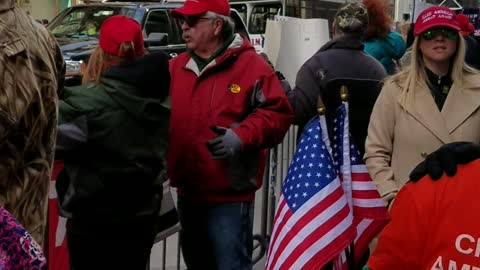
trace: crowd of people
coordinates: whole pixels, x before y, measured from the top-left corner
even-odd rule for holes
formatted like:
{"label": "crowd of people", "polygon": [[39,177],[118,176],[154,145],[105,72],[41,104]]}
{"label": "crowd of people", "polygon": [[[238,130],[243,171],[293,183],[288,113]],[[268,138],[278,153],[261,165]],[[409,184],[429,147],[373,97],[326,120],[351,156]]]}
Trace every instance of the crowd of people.
{"label": "crowd of people", "polygon": [[[351,97],[350,133],[364,158],[368,171],[391,214],[390,221],[368,253],[354,269],[480,269],[479,229],[480,212],[473,199],[479,194],[480,121],[480,47],[473,35],[473,27],[466,17],[445,7],[431,7],[423,11],[403,34],[393,31],[388,0],[366,0],[343,4],[337,11],[332,26],[333,38],[307,60],[298,72],[294,85],[290,85],[268,60],[268,56],[257,54],[247,38],[235,32],[228,0],[193,0],[172,11],[172,16],[179,20],[187,50],[171,60],[164,52],[147,53],[144,47],[142,29],[137,21],[122,15],[111,16],[99,28],[99,41],[88,61],[81,86],[64,87],[65,64],[55,38],[46,28],[17,7],[14,0],[0,0],[0,71],[2,90],[0,94],[0,239],[0,269],[47,269],[44,255],[47,203],[53,159],[63,159],[65,166],[57,178],[56,187],[61,215],[67,218],[67,235],[71,269],[146,269],[157,231],[164,183],[168,178],[177,191],[182,253],[188,270],[252,270],[253,208],[256,189],[261,188],[268,149],[280,143],[292,124],[299,125],[299,134],[309,120],[317,115],[317,97],[321,96],[327,109],[326,122],[332,121],[334,109],[341,103],[338,84],[348,85]],[[322,269],[333,269],[329,263]]]}

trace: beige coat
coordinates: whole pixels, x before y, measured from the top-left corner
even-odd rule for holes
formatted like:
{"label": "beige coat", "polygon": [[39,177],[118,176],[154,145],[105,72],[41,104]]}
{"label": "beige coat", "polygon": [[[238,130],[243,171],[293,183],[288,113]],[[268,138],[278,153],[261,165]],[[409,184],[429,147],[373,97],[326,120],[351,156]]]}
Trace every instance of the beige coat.
{"label": "beige coat", "polygon": [[428,87],[417,87],[413,99],[408,99],[404,106],[400,102],[401,82],[389,81],[385,84],[376,102],[371,116],[366,143],[366,150],[364,158],[369,172],[382,197],[392,192],[398,191],[409,179],[409,174],[415,166],[423,160],[426,155],[437,149],[443,144],[456,141],[463,141],[480,142],[480,74],[466,74],[462,89],[454,82],[440,113]]}

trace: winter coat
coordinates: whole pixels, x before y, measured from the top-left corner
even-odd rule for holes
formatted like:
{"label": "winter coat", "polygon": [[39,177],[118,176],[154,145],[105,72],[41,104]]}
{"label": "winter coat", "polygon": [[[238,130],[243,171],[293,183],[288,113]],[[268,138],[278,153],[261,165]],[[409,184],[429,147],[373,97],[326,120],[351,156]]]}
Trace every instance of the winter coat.
{"label": "winter coat", "polygon": [[69,218],[94,218],[98,220],[114,220],[127,219],[157,212],[162,193],[162,180],[158,177],[164,167],[164,156],[166,151],[169,110],[163,103],[168,95],[170,79],[168,68],[168,55],[156,52],[134,60],[125,61],[112,67],[103,74],[99,84],[83,85],[66,89],[59,106],[60,115],[57,142],[57,154],[64,159],[65,168],[58,177],[56,184],[60,206],[61,214]]}
{"label": "winter coat", "polygon": [[385,39],[377,38],[373,38],[365,41],[365,52],[373,57],[379,61],[385,68],[388,74],[393,74],[395,71],[395,65],[394,60],[398,60],[404,55],[406,50],[406,46],[405,42],[403,38],[399,33],[395,32],[389,32]]}
{"label": "winter coat", "polygon": [[352,120],[350,130],[354,141],[362,154],[364,151],[363,147],[367,133],[367,129],[371,111],[379,93],[382,80],[386,77],[386,73],[380,62],[363,52],[364,46],[358,38],[344,36],[327,43],[302,66],[297,74],[294,90],[287,93],[290,102],[295,111],[295,119],[294,123],[300,126],[299,133],[310,119],[317,115],[317,96],[321,96],[326,108],[327,123],[330,128],[336,109],[341,103],[339,89],[342,83],[348,84],[352,95],[357,96],[350,107],[350,115]]}
{"label": "winter coat", "polygon": [[428,175],[416,183],[409,183],[399,192],[391,211],[391,220],[381,233],[375,250],[368,261],[368,265],[371,270],[398,270],[465,269],[480,269],[480,261],[479,256],[480,248],[478,244],[480,220],[480,205],[471,200],[478,196],[480,189],[480,160],[464,165],[460,165],[455,176],[449,177],[445,175],[437,181],[432,181]]}
{"label": "winter coat", "polygon": [[[3,155],[0,159],[0,200],[7,210],[12,213],[34,238],[41,245],[45,234],[50,177],[53,155],[57,117],[58,93],[63,87],[65,66],[59,46],[51,33],[22,10],[15,6],[15,0],[2,0],[0,4],[0,119],[0,151]],[[45,114],[39,115],[42,107]],[[6,193],[10,194],[7,198]]]}
{"label": "winter coat", "polygon": [[[172,186],[178,187],[179,193],[184,195],[185,199],[201,203],[210,202],[228,202],[253,201],[256,189],[261,186],[264,168],[266,149],[281,142],[293,119],[293,112],[275,73],[265,60],[257,54],[248,40],[237,34],[227,50],[211,62],[200,73],[196,63],[187,52],[171,60],[170,65],[172,79],[171,90],[171,116],[169,134],[168,173]],[[218,136],[211,130],[210,126],[218,126],[232,129],[242,142],[242,148],[240,154],[231,159],[212,160],[212,156],[206,145],[208,141]]]}
{"label": "winter coat", "polygon": [[382,197],[392,192],[397,192],[409,179],[409,174],[414,167],[424,159],[427,155],[446,143],[460,141],[480,142],[480,74],[465,73],[462,89],[454,81],[441,112],[433,99],[430,89],[420,84],[414,89],[414,97],[408,99],[402,103],[400,97],[404,82],[403,78],[399,78],[386,82],[375,104],[368,129],[368,135],[366,143],[366,152],[364,157],[368,170]]}

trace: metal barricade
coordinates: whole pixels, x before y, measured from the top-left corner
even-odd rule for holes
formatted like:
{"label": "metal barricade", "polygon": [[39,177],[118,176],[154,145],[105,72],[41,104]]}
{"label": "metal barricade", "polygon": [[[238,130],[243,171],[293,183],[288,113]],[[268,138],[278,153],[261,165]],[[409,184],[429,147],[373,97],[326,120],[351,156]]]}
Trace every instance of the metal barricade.
{"label": "metal barricade", "polygon": [[278,145],[270,150],[267,160],[262,189],[262,197],[260,234],[255,234],[253,238],[260,242],[253,247],[261,249],[258,255],[253,258],[254,264],[258,262],[266,255],[271,234],[273,229],[276,206],[283,181],[286,177],[289,164],[294,154],[296,142],[297,126],[292,126],[286,135],[282,144]]}
{"label": "metal barricade", "polygon": [[[296,143],[297,126],[292,126],[287,133],[282,144],[280,144],[269,150],[267,158],[262,189],[258,191],[262,194],[261,202],[255,201],[256,207],[261,207],[260,232],[253,235],[254,245],[254,251],[255,255],[252,259],[254,265],[262,260],[268,251],[268,245],[273,227],[276,207],[281,188],[282,182],[285,178],[287,174],[289,164],[294,154]],[[182,266],[181,249],[178,234],[179,227],[174,226],[166,235],[157,236],[156,243],[162,242],[162,251],[161,270],[172,269],[172,268],[167,266],[167,261],[174,258],[167,258],[168,239],[177,237],[176,246],[176,264],[173,269],[180,270]],[[149,267],[146,269],[159,269]],[[256,205],[260,203],[260,206]]]}

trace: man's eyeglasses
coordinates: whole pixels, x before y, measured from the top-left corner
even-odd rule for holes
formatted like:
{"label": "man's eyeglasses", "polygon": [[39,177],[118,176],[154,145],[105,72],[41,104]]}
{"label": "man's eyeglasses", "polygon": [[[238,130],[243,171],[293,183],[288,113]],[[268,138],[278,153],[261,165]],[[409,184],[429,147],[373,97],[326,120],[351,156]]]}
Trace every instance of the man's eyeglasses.
{"label": "man's eyeglasses", "polygon": [[429,41],[429,40],[433,40],[435,38],[439,35],[441,35],[446,38],[453,41],[457,39],[458,37],[458,32],[454,30],[445,28],[434,28],[436,29],[431,29],[424,32],[422,34],[423,39]]}
{"label": "man's eyeglasses", "polygon": [[190,27],[193,27],[197,25],[198,24],[200,20],[208,20],[212,19],[208,17],[194,16],[184,16],[180,18],[179,19],[180,24],[181,26],[184,22],[185,23]]}

